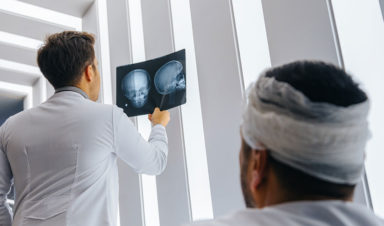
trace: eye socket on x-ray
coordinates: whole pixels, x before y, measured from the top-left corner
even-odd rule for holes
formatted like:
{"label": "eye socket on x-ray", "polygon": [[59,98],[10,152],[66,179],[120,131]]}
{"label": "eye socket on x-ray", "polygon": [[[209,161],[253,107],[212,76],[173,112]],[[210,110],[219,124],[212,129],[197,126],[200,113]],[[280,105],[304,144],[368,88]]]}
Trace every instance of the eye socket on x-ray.
{"label": "eye socket on x-ray", "polygon": [[130,71],[128,74],[123,77],[121,84],[121,88],[125,97],[128,99],[132,106],[136,108],[140,108],[144,106],[146,104],[148,100],[148,96],[151,86],[150,81],[150,77],[147,71],[146,71],[142,69],[137,69]]}
{"label": "eye socket on x-ray", "polygon": [[168,62],[162,66],[158,69],[155,75],[154,81],[155,87],[158,93],[165,95],[173,93],[179,90],[184,90],[186,86],[185,77],[183,71],[183,66],[179,61],[173,60]]}

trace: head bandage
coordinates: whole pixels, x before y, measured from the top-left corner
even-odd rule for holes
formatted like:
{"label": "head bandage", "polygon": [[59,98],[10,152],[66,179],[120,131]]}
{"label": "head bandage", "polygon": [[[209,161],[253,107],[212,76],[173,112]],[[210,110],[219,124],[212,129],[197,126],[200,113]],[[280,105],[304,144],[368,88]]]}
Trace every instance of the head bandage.
{"label": "head bandage", "polygon": [[263,144],[269,151],[272,157],[285,164],[313,176],[330,182],[348,184],[356,184],[359,180],[363,169],[365,154],[365,146],[370,134],[367,119],[369,105],[368,101],[346,107],[338,106],[328,103],[312,102],[305,95],[286,83],[261,75],[257,82],[250,85],[248,89],[248,101],[244,110],[241,129],[243,138],[248,145],[254,149],[261,149]]}

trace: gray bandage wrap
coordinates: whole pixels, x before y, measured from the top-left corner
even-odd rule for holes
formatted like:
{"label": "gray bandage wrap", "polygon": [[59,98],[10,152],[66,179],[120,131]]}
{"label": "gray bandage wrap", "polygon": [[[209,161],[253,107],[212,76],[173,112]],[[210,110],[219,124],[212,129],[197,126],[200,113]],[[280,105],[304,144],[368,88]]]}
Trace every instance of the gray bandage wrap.
{"label": "gray bandage wrap", "polygon": [[356,184],[359,180],[364,167],[365,151],[366,143],[370,135],[367,119],[369,107],[368,101],[346,107],[338,106],[328,103],[312,102],[305,95],[286,83],[267,77],[263,74],[256,83],[251,84],[247,91],[248,99],[243,113],[242,134],[245,141],[249,146],[255,149],[260,149],[260,145],[265,146],[274,158],[283,163],[313,176],[330,182],[346,184]]}

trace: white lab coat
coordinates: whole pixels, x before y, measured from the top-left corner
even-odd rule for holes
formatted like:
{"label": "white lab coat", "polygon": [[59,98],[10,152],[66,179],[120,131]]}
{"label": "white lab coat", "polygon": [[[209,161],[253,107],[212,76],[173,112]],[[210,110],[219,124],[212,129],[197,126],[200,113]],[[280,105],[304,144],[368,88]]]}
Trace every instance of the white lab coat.
{"label": "white lab coat", "polygon": [[166,131],[162,125],[154,125],[148,142],[142,138],[130,120],[121,109],[111,105],[105,105],[88,100],[80,90],[57,92],[49,100],[37,107],[20,113],[10,118],[4,124],[0,129],[0,226],[11,226],[11,220],[5,199],[11,185],[11,180],[14,179],[16,197],[13,222],[12,226],[115,226],[117,218],[118,192],[118,181],[117,158],[121,159],[133,168],[137,173],[160,174],[166,166],[168,149]]}
{"label": "white lab coat", "polygon": [[384,221],[376,216],[366,207],[352,202],[332,201],[302,201],[298,202],[291,202],[273,206],[262,209],[248,209],[240,211],[224,217],[221,217],[216,220],[197,223],[193,226],[380,226],[384,225]]}

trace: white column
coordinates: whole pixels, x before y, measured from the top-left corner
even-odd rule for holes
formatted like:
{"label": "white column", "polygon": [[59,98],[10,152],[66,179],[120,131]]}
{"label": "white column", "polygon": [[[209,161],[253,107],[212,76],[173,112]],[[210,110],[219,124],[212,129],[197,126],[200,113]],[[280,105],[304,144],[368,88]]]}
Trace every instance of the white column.
{"label": "white column", "polygon": [[97,34],[99,45],[100,50],[99,52],[100,56],[100,60],[99,64],[101,68],[102,80],[102,86],[103,90],[102,94],[102,99],[104,104],[112,104],[112,89],[111,68],[110,59],[109,36],[108,20],[107,9],[107,0],[96,0],[94,4],[96,4],[97,16],[97,23],[98,21],[97,28],[98,32]]}
{"label": "white column", "polygon": [[240,141],[239,128],[241,116],[243,89],[243,85],[238,54],[231,2],[220,0],[191,0],[190,3],[198,78],[203,124],[207,155],[213,211],[215,217],[240,209],[244,207],[243,199],[240,186],[238,155],[240,147]]}
{"label": "white column", "polygon": [[321,60],[336,64],[339,64],[332,29],[328,12],[327,4],[325,0],[262,0],[270,53],[272,66],[275,66],[297,60]]}
{"label": "white column", "polygon": [[[130,26],[131,44],[133,63],[144,61],[146,56],[145,52],[144,31],[142,8],[142,2],[139,0],[129,0],[129,18]],[[142,200],[142,204],[143,224],[147,225],[160,226],[157,191],[156,178],[157,177],[143,174],[139,176],[141,184]],[[138,130],[145,139],[147,140],[149,137],[151,129],[151,125],[146,116],[137,116],[136,119]]]}
{"label": "white column", "polygon": [[212,200],[210,187],[206,152],[203,122],[201,110],[200,92],[199,87],[195,53],[191,15],[189,0],[170,0],[175,50],[177,51],[182,49],[186,50],[187,101],[187,103],[181,107],[182,119],[182,130],[184,138],[185,155],[186,161],[189,190],[190,207],[192,214],[192,220],[194,221],[213,218]]}
{"label": "white column", "polygon": [[[156,178],[158,205],[159,217],[160,225],[165,226],[177,226],[190,220],[190,211],[186,173],[185,156],[185,152],[183,140],[183,127],[181,119],[181,112],[180,108],[175,108],[170,110],[171,116],[171,120],[167,127],[167,132],[169,139],[169,145],[168,164],[163,174]],[[168,0],[142,0],[143,29],[144,33],[145,53],[146,59],[150,59],[168,54],[174,51],[174,44],[170,6]]]}
{"label": "white column", "polygon": [[239,49],[244,86],[247,88],[249,84],[257,79],[260,73],[271,66],[270,56],[263,11],[261,0],[232,0],[233,9]]}
{"label": "white column", "polygon": [[[134,21],[130,21],[129,5],[133,1],[123,0],[115,0],[111,1],[107,1],[108,22],[110,57],[112,97],[113,103],[116,103],[116,67],[133,62],[133,55],[137,58],[137,44],[136,42],[131,46],[131,40],[136,35],[136,31],[132,32],[130,30],[130,22],[138,22]],[[144,220],[142,198],[142,189],[140,176],[136,173],[125,163],[119,160],[118,162],[119,176],[119,202],[120,224],[122,226],[139,225],[144,225]]]}

